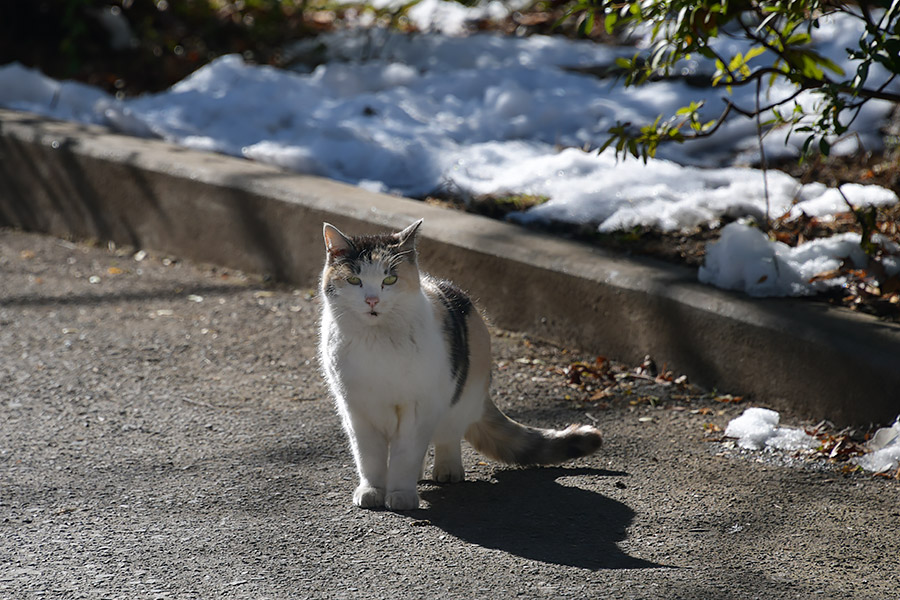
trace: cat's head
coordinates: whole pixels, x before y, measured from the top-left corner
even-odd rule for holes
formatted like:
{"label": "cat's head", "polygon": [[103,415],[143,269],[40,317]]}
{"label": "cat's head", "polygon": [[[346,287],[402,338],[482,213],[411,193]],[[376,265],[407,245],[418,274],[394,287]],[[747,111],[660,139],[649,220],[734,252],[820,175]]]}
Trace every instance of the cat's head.
{"label": "cat's head", "polygon": [[417,264],[416,233],[423,220],[420,219],[402,231],[390,234],[348,237],[331,224],[325,223],[323,229],[326,252],[326,261],[322,279],[322,290],[326,300],[338,314],[356,318],[367,324],[374,325],[381,323],[420,288],[420,278]]}

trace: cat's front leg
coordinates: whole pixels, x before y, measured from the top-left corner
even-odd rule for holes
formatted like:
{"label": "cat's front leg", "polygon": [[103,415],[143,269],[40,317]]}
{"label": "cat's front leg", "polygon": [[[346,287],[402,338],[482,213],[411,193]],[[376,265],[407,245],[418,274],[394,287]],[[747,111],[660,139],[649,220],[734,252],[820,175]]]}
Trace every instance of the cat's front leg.
{"label": "cat's front leg", "polygon": [[388,447],[386,439],[367,422],[363,419],[350,417],[348,425],[348,430],[359,477],[359,483],[353,495],[353,503],[357,506],[364,508],[377,508],[385,506],[385,491],[387,480]]}
{"label": "cat's front leg", "polygon": [[400,511],[417,509],[419,505],[419,497],[417,491],[417,485],[428,444],[428,439],[417,438],[413,439],[397,439],[392,442],[390,449],[387,488],[384,506],[390,510]]}
{"label": "cat's front leg", "polygon": [[383,488],[374,487],[367,483],[361,482],[357,487],[353,495],[353,501],[354,505],[364,508],[379,508],[385,506],[385,492]]}

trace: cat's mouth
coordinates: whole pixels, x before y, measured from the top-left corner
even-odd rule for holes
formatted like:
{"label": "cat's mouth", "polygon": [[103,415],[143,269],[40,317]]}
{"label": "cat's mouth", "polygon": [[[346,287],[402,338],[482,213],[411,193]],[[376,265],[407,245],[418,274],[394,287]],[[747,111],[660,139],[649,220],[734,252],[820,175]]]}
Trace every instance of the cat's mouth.
{"label": "cat's mouth", "polygon": [[380,314],[380,313],[374,310],[373,310],[369,312],[368,315],[374,318],[378,317]]}

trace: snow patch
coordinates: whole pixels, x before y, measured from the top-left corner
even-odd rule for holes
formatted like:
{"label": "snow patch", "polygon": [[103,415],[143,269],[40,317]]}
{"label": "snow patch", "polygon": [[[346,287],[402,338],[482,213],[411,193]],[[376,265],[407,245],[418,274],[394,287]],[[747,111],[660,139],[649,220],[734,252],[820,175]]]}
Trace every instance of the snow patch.
{"label": "snow patch", "polygon": [[725,437],[736,438],[739,446],[746,449],[757,450],[769,447],[787,451],[805,450],[815,448],[818,444],[816,438],[799,429],[783,427],[779,427],[780,416],[778,412],[763,408],[753,407],[745,410],[742,415],[730,421],[724,433]]}
{"label": "snow patch", "polygon": [[[846,233],[807,242],[794,247],[770,239],[757,228],[741,222],[736,222],[723,227],[719,241],[708,245],[704,265],[698,270],[699,281],[725,289],[738,290],[757,297],[790,296],[808,296],[824,290],[830,286],[841,285],[847,281],[845,277],[835,277],[823,280],[814,280],[815,276],[837,269],[847,260],[857,268],[865,268],[868,258],[860,247],[861,237],[855,233]],[[890,256],[883,262],[888,277],[900,271],[900,261]],[[897,253],[896,245],[884,239],[885,250]]]}
{"label": "snow patch", "polygon": [[868,471],[879,473],[900,469],[900,416],[892,426],[879,429],[867,444],[868,449],[872,452],[857,458],[851,459],[853,463]]}
{"label": "snow patch", "polygon": [[[729,421],[723,437],[736,439],[737,446],[745,449],[756,450],[771,448],[791,452],[814,449],[819,446],[819,440],[800,429],[779,426],[780,415],[777,411],[756,407],[747,408],[739,417]],[[866,445],[870,453],[850,459],[851,463],[857,465],[870,472],[881,473],[900,469],[900,416],[892,426],[879,429]]]}
{"label": "snow patch", "polygon": [[752,296],[796,296],[811,295],[829,285],[840,285],[844,278],[836,278],[824,281],[811,281],[814,276],[839,267],[843,261],[848,259],[856,266],[865,266],[866,257],[860,246],[860,235],[853,233],[838,234],[830,238],[816,240],[793,247],[771,240],[757,228],[738,222],[727,225],[722,231],[720,239],[707,247],[705,262],[698,272],[699,281],[723,288],[742,291]]}

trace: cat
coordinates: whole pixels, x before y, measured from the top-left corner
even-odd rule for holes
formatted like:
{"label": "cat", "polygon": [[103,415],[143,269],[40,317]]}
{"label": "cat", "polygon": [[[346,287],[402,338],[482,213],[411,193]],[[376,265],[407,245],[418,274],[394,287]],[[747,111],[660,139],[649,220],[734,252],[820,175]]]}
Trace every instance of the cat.
{"label": "cat", "polygon": [[323,224],[326,259],[321,281],[322,307],[319,350],[321,366],[349,439],[359,477],[352,503],[365,508],[384,507],[395,512],[419,507],[417,488],[429,446],[434,445],[433,481],[454,483],[464,479],[460,442],[463,437],[479,452],[500,462],[516,465],[551,465],[590,454],[601,448],[601,432],[590,426],[571,426],[563,431],[528,427],[511,420],[494,405],[489,394],[492,364],[489,332],[477,309],[467,295],[453,284],[418,271],[416,239],[422,219],[397,233],[349,237],[330,224]]}

